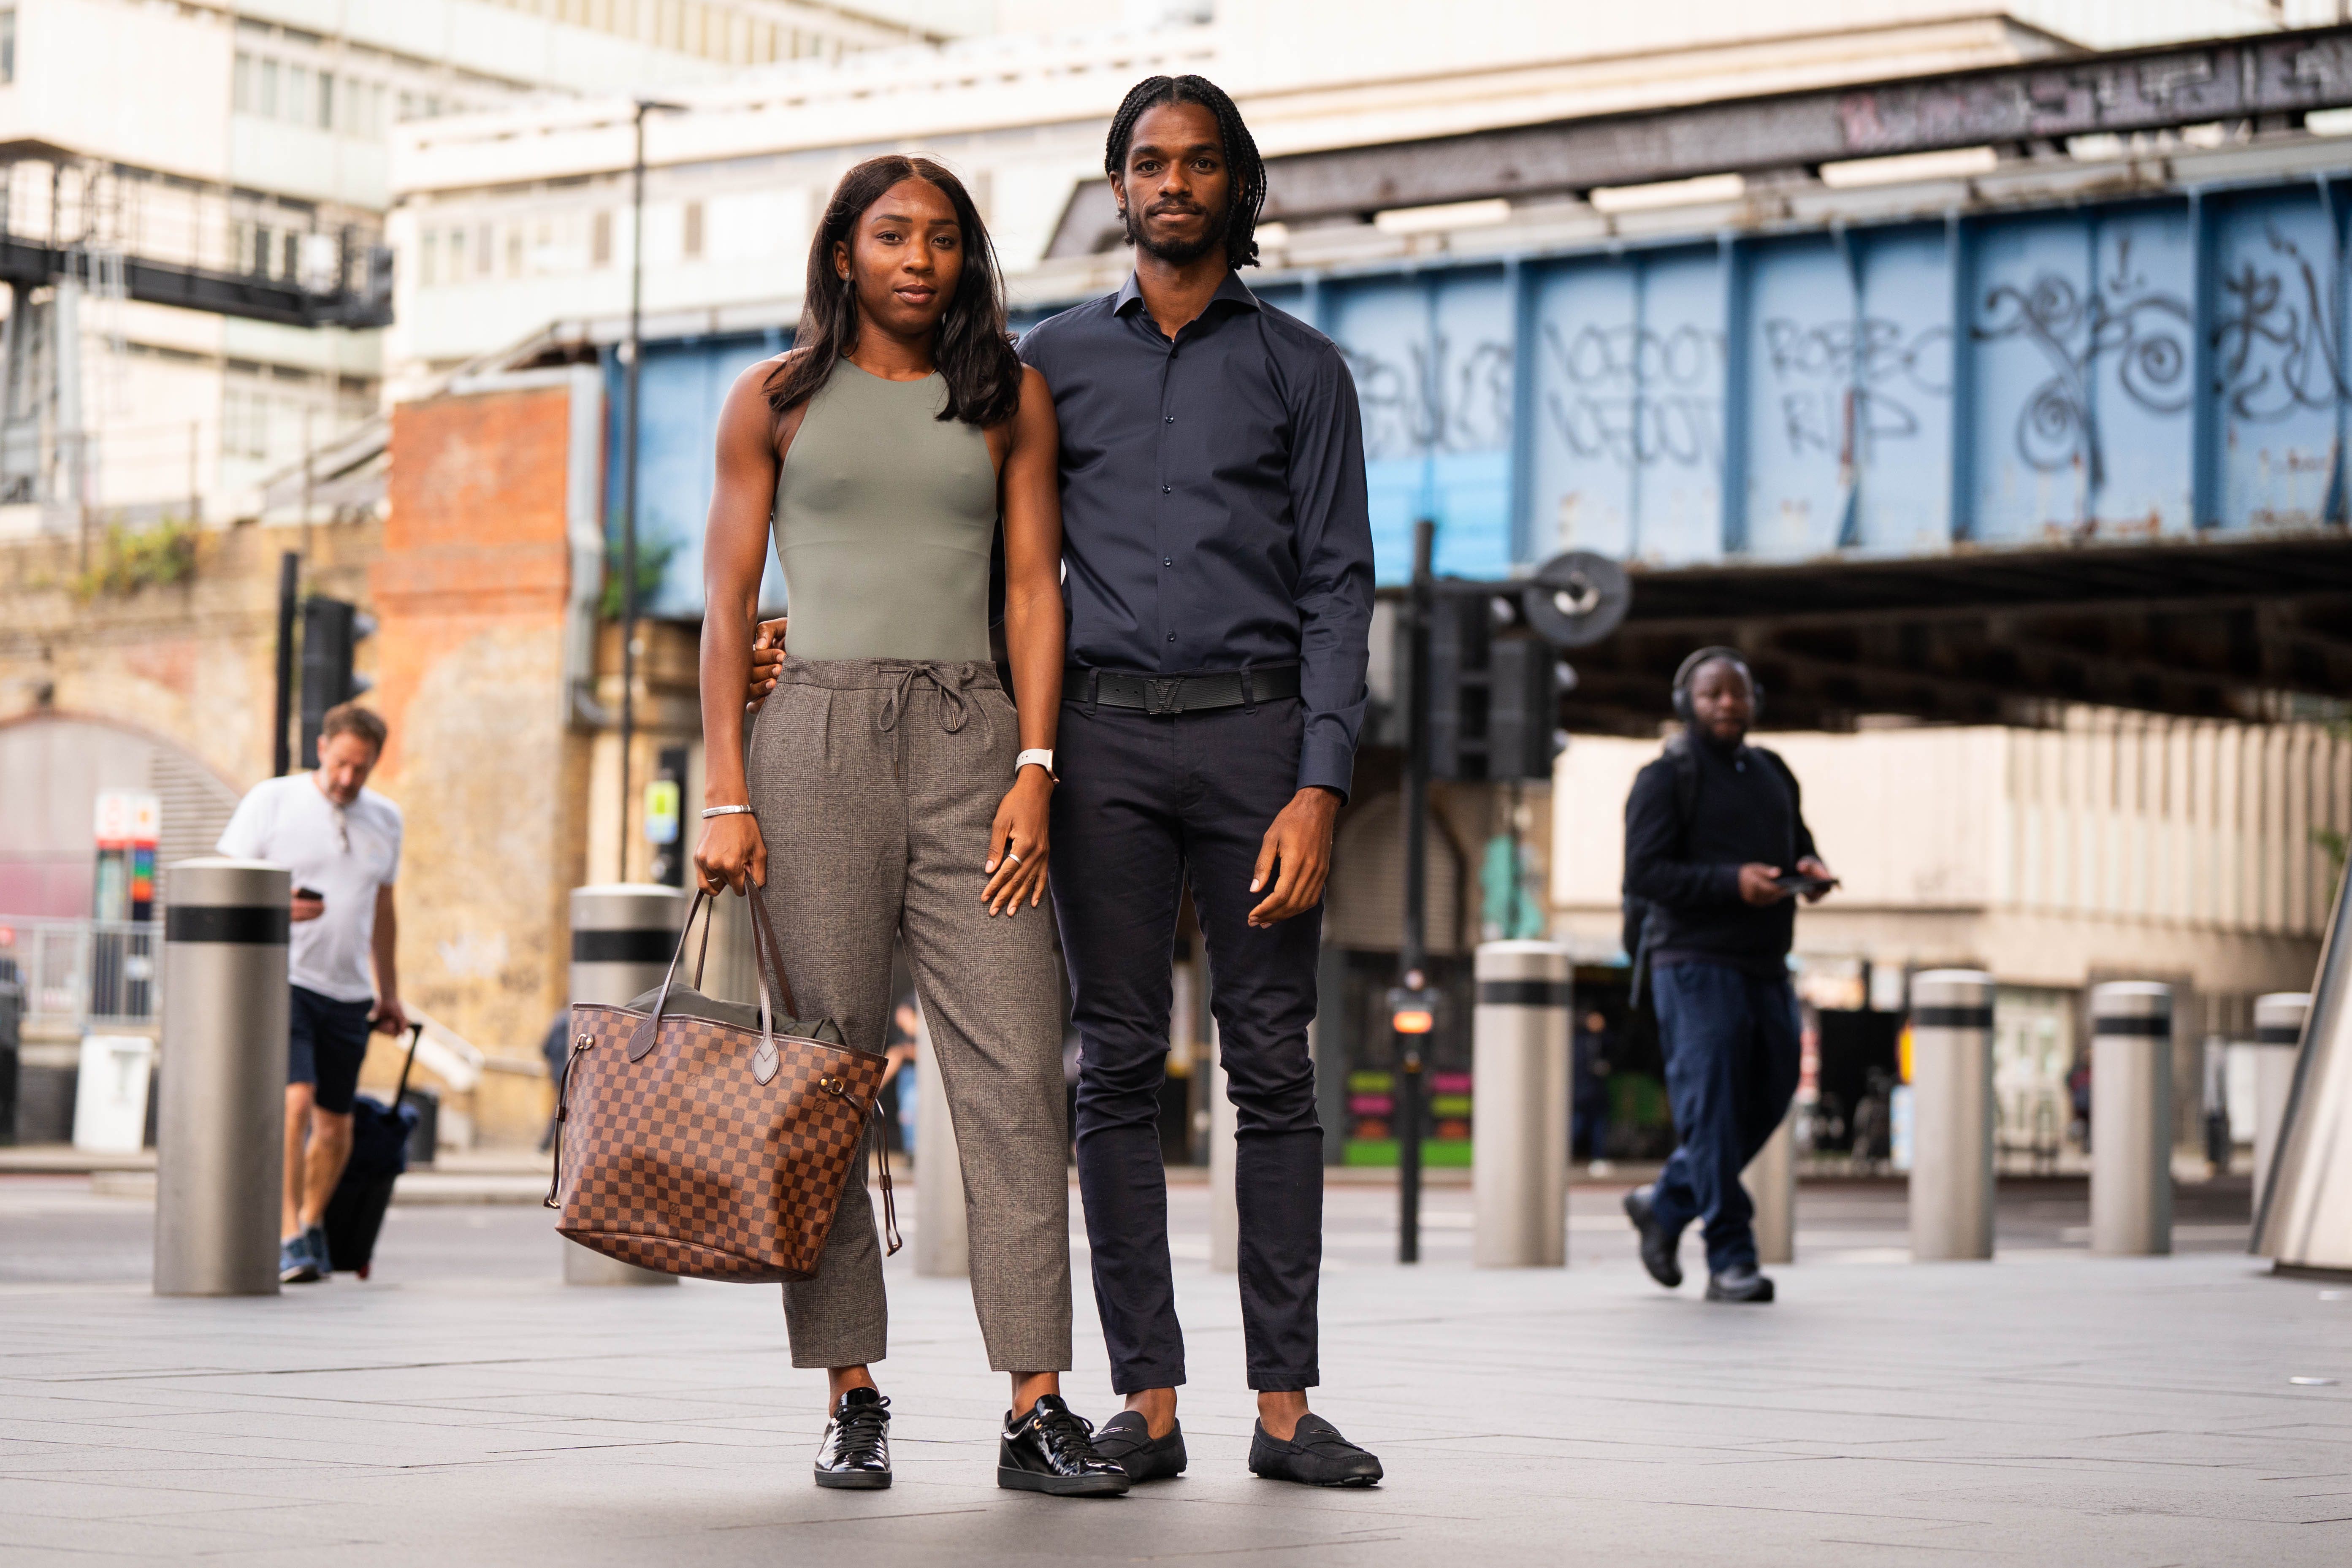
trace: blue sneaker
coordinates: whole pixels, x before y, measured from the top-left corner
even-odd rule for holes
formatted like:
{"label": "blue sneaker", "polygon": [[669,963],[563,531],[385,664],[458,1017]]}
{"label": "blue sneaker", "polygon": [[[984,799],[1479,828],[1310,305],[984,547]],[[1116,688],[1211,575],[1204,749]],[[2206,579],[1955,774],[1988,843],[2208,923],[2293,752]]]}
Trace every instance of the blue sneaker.
{"label": "blue sneaker", "polygon": [[321,1278],[320,1270],[312,1258],[310,1245],[310,1232],[294,1237],[282,1240],[280,1247],[280,1281],[284,1284],[315,1282]]}
{"label": "blue sneaker", "polygon": [[331,1272],[331,1252],[323,1226],[312,1226],[305,1229],[303,1238],[317,1271],[316,1278],[322,1280],[330,1277]]}

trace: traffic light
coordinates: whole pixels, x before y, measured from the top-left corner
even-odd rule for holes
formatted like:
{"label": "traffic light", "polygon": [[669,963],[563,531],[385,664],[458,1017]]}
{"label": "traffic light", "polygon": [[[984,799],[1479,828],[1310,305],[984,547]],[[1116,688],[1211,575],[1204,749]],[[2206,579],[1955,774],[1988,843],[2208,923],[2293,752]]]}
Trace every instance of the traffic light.
{"label": "traffic light", "polygon": [[300,662],[300,766],[316,768],[320,731],[327,710],[367,690],[373,682],[353,672],[355,647],[375,630],[375,621],[346,601],[313,595],[303,602]]}
{"label": "traffic light", "polygon": [[1521,612],[1517,595],[1475,584],[1444,585],[1431,605],[1429,657],[1429,767],[1433,777],[1462,781],[1549,780],[1556,747],[1559,661],[1553,645],[1520,626]]}

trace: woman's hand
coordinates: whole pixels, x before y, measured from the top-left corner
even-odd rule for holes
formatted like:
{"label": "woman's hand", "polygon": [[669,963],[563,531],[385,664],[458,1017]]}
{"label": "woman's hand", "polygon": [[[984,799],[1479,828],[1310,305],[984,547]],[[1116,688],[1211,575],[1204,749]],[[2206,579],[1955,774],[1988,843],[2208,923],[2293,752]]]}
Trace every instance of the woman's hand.
{"label": "woman's hand", "polygon": [[763,838],[754,816],[748,813],[731,813],[706,819],[693,856],[700,888],[715,895],[725,890],[746,891],[749,886],[764,886],[768,861]]}
{"label": "woman's hand", "polygon": [[994,818],[983,870],[990,875],[982,896],[992,914],[1016,914],[1024,896],[1032,908],[1040,903],[1047,882],[1049,805],[1054,781],[1042,766],[1032,765],[1020,769],[1014,784],[1003,799]]}
{"label": "woman's hand", "polygon": [[751,658],[747,691],[746,712],[757,713],[777,683],[784,653],[788,616],[759,623],[751,647]]}

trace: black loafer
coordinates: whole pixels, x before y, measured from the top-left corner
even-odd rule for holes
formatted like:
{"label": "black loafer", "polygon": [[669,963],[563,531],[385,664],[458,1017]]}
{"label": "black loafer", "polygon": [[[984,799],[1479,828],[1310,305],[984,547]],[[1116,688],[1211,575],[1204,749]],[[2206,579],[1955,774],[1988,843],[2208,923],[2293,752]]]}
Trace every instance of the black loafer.
{"label": "black loafer", "polygon": [[1009,1412],[1000,1443],[999,1487],[1069,1497],[1118,1496],[1129,1490],[1129,1478],[1123,1467],[1101,1456],[1093,1446],[1091,1425],[1071,1412],[1060,1395],[1042,1395],[1028,1413],[1015,1420]]}
{"label": "black loafer", "polygon": [[887,1489],[892,1479],[887,1437],[888,1401],[873,1388],[854,1388],[845,1393],[829,1419],[814,1466],[814,1479],[820,1488],[845,1489]]}
{"label": "black loafer", "polygon": [[1166,1436],[1155,1439],[1150,1436],[1146,1418],[1139,1411],[1124,1411],[1109,1419],[1096,1434],[1093,1440],[1097,1453],[1120,1467],[1133,1483],[1177,1477],[1185,1470],[1188,1461],[1180,1424],[1173,1426]]}
{"label": "black loafer", "polygon": [[1631,1190],[1623,1199],[1623,1209],[1640,1235],[1640,1257],[1645,1269],[1657,1283],[1668,1289],[1678,1288],[1684,1279],[1678,1258],[1679,1235],[1670,1234],[1654,1212],[1654,1188],[1646,1185]]}
{"label": "black loafer", "polygon": [[1381,1481],[1384,1473],[1379,1459],[1366,1450],[1347,1441],[1328,1421],[1311,1413],[1301,1417],[1289,1442],[1273,1439],[1261,1422],[1255,1427],[1247,1466],[1259,1477],[1327,1487],[1369,1487]]}
{"label": "black loafer", "polygon": [[1711,1274],[1706,1294],[1706,1300],[1734,1303],[1762,1304],[1774,1301],[1775,1290],[1773,1281],[1761,1274],[1754,1264],[1741,1264],[1720,1273]]}

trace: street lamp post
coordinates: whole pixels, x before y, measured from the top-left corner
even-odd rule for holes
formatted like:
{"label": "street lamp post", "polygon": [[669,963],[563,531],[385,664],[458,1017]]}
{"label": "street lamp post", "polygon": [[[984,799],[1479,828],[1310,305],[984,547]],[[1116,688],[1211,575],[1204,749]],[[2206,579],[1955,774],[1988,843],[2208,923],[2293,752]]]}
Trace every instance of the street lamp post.
{"label": "street lamp post", "polygon": [[644,198],[646,172],[645,125],[649,111],[683,111],[685,105],[639,98],[634,101],[630,299],[625,371],[623,515],[622,523],[622,683],[619,711],[619,851],[616,880],[628,880],[631,764],[634,728],[635,641],[637,617],[638,434],[639,428]]}

